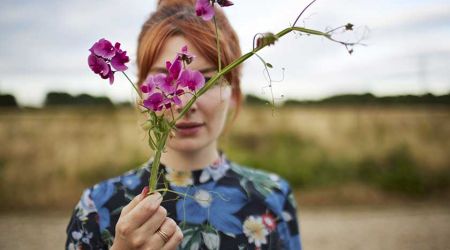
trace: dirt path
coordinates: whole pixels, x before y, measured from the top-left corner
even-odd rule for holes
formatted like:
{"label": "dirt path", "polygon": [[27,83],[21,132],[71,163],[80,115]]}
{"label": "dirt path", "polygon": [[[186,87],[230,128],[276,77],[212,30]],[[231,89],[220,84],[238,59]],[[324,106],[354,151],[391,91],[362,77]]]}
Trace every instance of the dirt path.
{"label": "dirt path", "polygon": [[[410,207],[356,208],[303,208],[300,213],[302,241],[304,249],[310,249],[331,250],[342,249],[346,250],[359,249],[369,250],[374,249],[417,250],[421,249],[434,250],[450,250],[450,208],[442,206],[427,207],[423,206]],[[67,214],[53,213],[27,214],[0,214],[0,249],[30,250],[39,249],[62,249],[65,241],[65,228],[68,221]]]}

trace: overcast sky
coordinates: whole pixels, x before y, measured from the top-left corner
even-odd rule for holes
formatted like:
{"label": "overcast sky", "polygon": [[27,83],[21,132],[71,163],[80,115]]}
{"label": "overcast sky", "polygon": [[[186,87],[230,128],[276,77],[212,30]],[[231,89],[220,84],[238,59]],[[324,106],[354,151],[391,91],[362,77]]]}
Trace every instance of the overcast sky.
{"label": "overcast sky", "polygon": [[[436,93],[443,94],[450,92],[450,0],[318,0],[303,16],[299,24],[310,28],[325,30],[351,22],[355,25],[355,33],[336,37],[353,41],[364,35],[367,46],[355,46],[353,55],[349,55],[344,47],[323,38],[290,34],[286,36],[275,46],[266,49],[260,54],[275,67],[271,73],[274,80],[281,80],[284,72],[284,80],[272,86],[275,97],[306,99],[316,99],[336,94],[369,92],[380,95]],[[137,36],[143,22],[155,8],[156,0],[85,0],[67,1],[45,0],[0,0],[0,93],[14,93],[21,105],[40,105],[48,91],[64,91],[74,94],[85,93],[108,96],[115,101],[130,101],[135,93],[121,75],[117,75],[114,87],[91,73],[87,65],[88,48],[101,37],[120,42],[134,61]],[[260,32],[277,32],[293,23],[296,17],[309,1],[302,0],[234,0],[235,5],[224,10],[239,34],[244,53],[251,49],[253,34]],[[270,98],[261,63],[255,59],[251,59],[245,64],[242,84],[244,92]],[[129,74],[135,79],[136,66],[132,65]]]}

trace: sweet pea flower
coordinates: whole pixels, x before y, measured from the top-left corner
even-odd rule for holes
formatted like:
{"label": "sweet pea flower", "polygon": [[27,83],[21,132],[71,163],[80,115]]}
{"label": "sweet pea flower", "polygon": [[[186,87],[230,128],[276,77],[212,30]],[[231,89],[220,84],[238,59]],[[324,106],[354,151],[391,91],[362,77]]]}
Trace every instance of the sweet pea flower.
{"label": "sweet pea flower", "polygon": [[183,46],[173,61],[167,61],[166,66],[167,74],[163,73],[159,73],[154,75],[149,75],[141,85],[140,87],[140,91],[145,94],[146,98],[143,102],[143,106],[156,112],[161,110],[164,108],[169,109],[174,105],[179,106],[183,105],[180,96],[186,93],[186,88],[191,91],[195,91],[203,87],[205,83],[205,78],[199,71],[193,70],[183,69],[182,61],[193,61],[194,56],[188,53],[188,49],[187,46]]}
{"label": "sweet pea flower", "polygon": [[143,93],[151,94],[151,93],[155,92],[157,85],[157,80],[154,79],[157,78],[163,77],[166,75],[162,74],[158,74],[156,75],[149,75],[143,83],[141,84],[140,89]]}
{"label": "sweet pea flower", "polygon": [[213,6],[210,2],[210,0],[197,0],[195,7],[196,13],[197,16],[201,16],[203,20],[208,21],[212,19],[215,14],[215,12]]}
{"label": "sweet pea flower", "polygon": [[188,49],[187,45],[186,45],[182,47],[181,52],[178,52],[177,55],[179,60],[184,61],[188,64],[190,64],[193,60],[195,56],[189,53],[188,54]]}
{"label": "sweet pea flower", "polygon": [[227,0],[197,0],[195,7],[196,13],[197,16],[201,16],[205,21],[209,21],[213,18],[215,14],[214,7],[214,3],[216,2],[222,7],[226,7],[234,5],[231,1]]}
{"label": "sweet pea flower", "polygon": [[174,104],[178,106],[181,106],[182,104],[182,100],[178,97],[182,95],[186,92],[182,89],[178,89],[175,93],[165,98],[164,105],[167,109],[171,108],[172,104]]}
{"label": "sweet pea flower", "polygon": [[97,74],[100,75],[101,78],[105,79],[109,79],[111,85],[114,81],[114,74],[109,64],[103,58],[99,57],[98,57],[94,54],[92,52],[88,58],[88,64],[92,71]]}
{"label": "sweet pea flower", "polygon": [[104,76],[100,75],[102,79],[109,79],[110,86],[111,85],[112,85],[114,81],[115,77],[114,79],[114,73],[111,69],[109,65],[108,64],[109,70],[109,72],[107,76]]}
{"label": "sweet pea flower", "polygon": [[155,81],[158,86],[164,93],[169,94],[176,92],[178,86],[178,82],[177,81],[180,75],[181,69],[182,71],[182,65],[181,61],[177,58],[172,62],[168,61],[166,63],[166,68],[168,72],[168,76],[163,74],[156,77],[155,76]]}
{"label": "sweet pea flower", "polygon": [[158,111],[162,110],[164,103],[165,100],[163,94],[159,92],[156,92],[151,95],[145,100],[143,102],[144,107],[145,107],[154,111]]}
{"label": "sweet pea flower", "polygon": [[195,91],[203,87],[205,83],[205,79],[203,75],[198,71],[194,71],[186,69],[181,73],[179,81],[181,87],[188,87],[191,91]]}
{"label": "sweet pea flower", "polygon": [[[120,48],[120,43],[115,43],[114,47],[111,42],[103,38],[102,38],[92,46],[89,50],[91,53],[88,58],[88,64],[92,71],[96,74],[100,75],[101,78],[105,79],[109,79],[110,84],[113,84],[114,80],[114,73],[118,71],[124,71],[128,69],[128,68],[125,64],[129,62],[129,57],[125,54],[128,53]],[[112,68],[116,70],[117,71],[113,71]]]}
{"label": "sweet pea flower", "polygon": [[181,62],[177,57],[173,62],[167,61],[166,64],[167,71],[169,72],[169,76],[172,76],[174,80],[175,79],[178,79],[180,73],[182,69],[182,64]]}
{"label": "sweet pea flower", "polygon": [[110,59],[115,55],[116,51],[111,42],[103,38],[102,38],[91,47],[90,51],[96,55],[103,58]]}
{"label": "sweet pea flower", "polygon": [[128,52],[120,50],[120,43],[116,43],[114,47],[115,51],[115,55],[112,57],[111,62],[112,67],[117,71],[124,71],[128,69],[128,67],[124,64],[127,63],[130,61],[128,56],[125,54]]}
{"label": "sweet pea flower", "polygon": [[102,58],[95,56],[95,54],[91,53],[88,58],[88,64],[92,71],[96,74],[98,74],[102,76],[107,76],[110,70],[110,68],[106,61]]}

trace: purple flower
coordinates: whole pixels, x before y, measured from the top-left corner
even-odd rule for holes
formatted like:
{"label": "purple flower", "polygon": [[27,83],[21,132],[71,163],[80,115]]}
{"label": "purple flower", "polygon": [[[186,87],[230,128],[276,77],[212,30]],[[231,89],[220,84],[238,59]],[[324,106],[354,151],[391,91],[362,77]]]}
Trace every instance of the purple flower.
{"label": "purple flower", "polygon": [[195,56],[189,53],[188,54],[188,50],[187,45],[186,45],[182,47],[181,52],[178,52],[177,55],[179,60],[184,61],[188,64],[190,64],[193,60]]}
{"label": "purple flower", "polygon": [[143,101],[143,105],[147,108],[152,110],[156,112],[162,110],[162,109],[164,102],[164,97],[162,93],[161,93],[158,92],[151,95],[145,100]]}
{"label": "purple flower", "polygon": [[109,79],[110,86],[111,85],[112,85],[114,81],[114,70],[113,72],[108,64],[109,69],[109,73],[106,76],[100,75],[102,79]]}
{"label": "purple flower", "polygon": [[174,104],[178,106],[181,106],[182,104],[182,102],[180,98],[178,97],[180,96],[186,93],[185,92],[183,89],[178,89],[175,93],[168,97],[164,100],[164,106],[168,109]]}
{"label": "purple flower", "polygon": [[102,58],[96,56],[92,53],[91,53],[88,58],[88,64],[92,71],[96,74],[98,74],[103,77],[103,76],[107,76],[110,70],[110,68],[106,61]]}
{"label": "purple flower", "polygon": [[198,71],[193,71],[185,69],[182,73],[181,73],[179,81],[180,82],[180,86],[184,87],[188,87],[191,91],[195,91],[203,87],[205,83],[205,79],[203,75]]}
{"label": "purple flower", "polygon": [[146,79],[142,84],[140,87],[140,88],[143,93],[149,93],[149,94],[154,92],[157,86],[157,81],[155,81],[155,77],[156,79],[158,75],[166,76],[163,74],[160,74],[156,75],[149,75]]}
{"label": "purple flower", "polygon": [[215,12],[213,6],[210,2],[209,0],[197,0],[195,7],[197,17],[198,16],[200,16],[204,19],[202,20],[208,21],[212,19],[215,14]]}
{"label": "purple flower", "polygon": [[111,60],[111,64],[114,69],[118,71],[124,71],[128,69],[128,67],[124,64],[129,62],[129,57],[125,54],[128,52],[120,50],[120,43],[116,43],[114,48],[115,50],[115,55],[113,56]]}
{"label": "purple flower", "polygon": [[115,55],[116,51],[111,42],[103,38],[102,38],[91,47],[90,51],[96,55],[103,58],[110,59]]}
{"label": "purple flower", "polygon": [[169,76],[172,76],[174,80],[178,79],[180,73],[182,68],[182,64],[181,62],[177,57],[172,63],[169,61],[166,62],[166,66],[168,73],[169,71]]}
{"label": "purple flower", "polygon": [[114,81],[114,73],[111,69],[110,65],[103,58],[99,57],[98,57],[92,53],[91,53],[89,57],[88,58],[88,64],[92,71],[96,74],[100,75],[101,78],[105,79],[109,79],[111,85]]}
{"label": "purple flower", "polygon": [[171,94],[175,92],[176,92],[178,85],[177,81],[180,75],[181,69],[182,69],[182,65],[181,61],[177,58],[173,62],[167,61],[166,64],[166,68],[169,74],[168,75],[162,74],[160,74],[156,75],[154,80],[155,82],[162,91],[167,94]]}
{"label": "purple flower", "polygon": [[[114,73],[117,71],[124,71],[128,69],[128,68],[125,64],[129,62],[129,58],[126,54],[126,51],[120,50],[120,43],[115,43],[115,46],[113,47],[111,42],[103,38],[102,38],[92,46],[89,50],[91,53],[88,58],[88,64],[92,71],[100,76],[104,79],[109,79],[111,85],[114,81]],[[116,71],[112,71],[113,67]]]}

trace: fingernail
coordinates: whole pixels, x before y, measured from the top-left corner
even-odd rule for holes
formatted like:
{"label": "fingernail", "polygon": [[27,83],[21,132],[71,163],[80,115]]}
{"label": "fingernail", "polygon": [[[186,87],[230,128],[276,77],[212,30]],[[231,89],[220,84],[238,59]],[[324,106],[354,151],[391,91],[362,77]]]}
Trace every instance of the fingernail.
{"label": "fingernail", "polygon": [[148,186],[145,186],[142,191],[141,194],[142,197],[143,195],[144,199],[147,195],[149,190]]}

